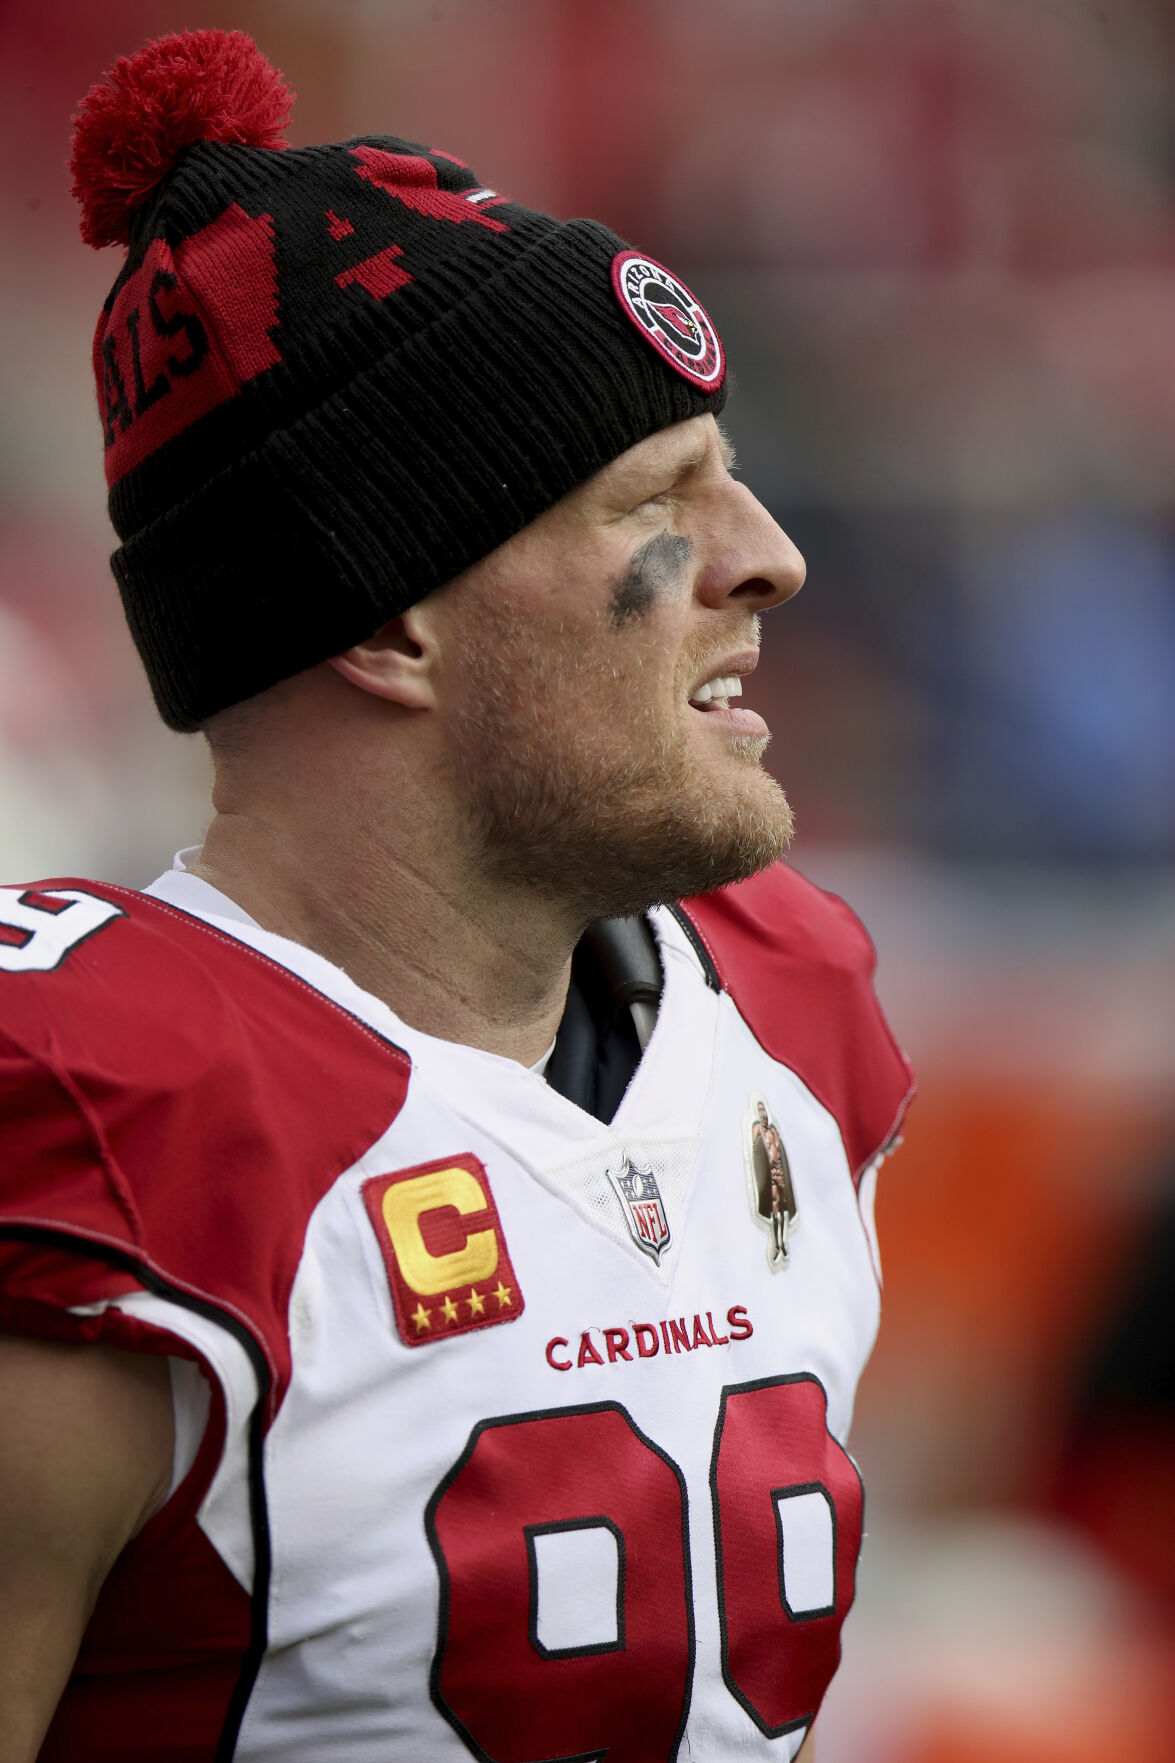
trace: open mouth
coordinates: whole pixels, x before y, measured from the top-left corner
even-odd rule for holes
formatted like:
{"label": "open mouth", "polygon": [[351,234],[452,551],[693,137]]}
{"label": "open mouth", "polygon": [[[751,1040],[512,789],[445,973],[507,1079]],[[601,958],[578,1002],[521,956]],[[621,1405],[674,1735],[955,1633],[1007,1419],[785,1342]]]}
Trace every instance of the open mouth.
{"label": "open mouth", "polygon": [[690,697],[689,702],[692,707],[701,710],[729,709],[731,699],[742,697],[742,683],[740,677],[733,675],[716,677],[698,687]]}

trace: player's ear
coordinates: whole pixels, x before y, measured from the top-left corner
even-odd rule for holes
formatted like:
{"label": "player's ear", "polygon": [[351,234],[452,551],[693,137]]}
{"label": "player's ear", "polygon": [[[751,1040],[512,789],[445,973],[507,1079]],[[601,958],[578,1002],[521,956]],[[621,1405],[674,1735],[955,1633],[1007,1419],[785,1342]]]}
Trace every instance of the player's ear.
{"label": "player's ear", "polygon": [[436,683],[439,657],[438,631],[426,605],[421,603],[383,625],[373,636],[330,659],[330,664],[350,683],[369,693],[411,709],[432,709],[437,707]]}

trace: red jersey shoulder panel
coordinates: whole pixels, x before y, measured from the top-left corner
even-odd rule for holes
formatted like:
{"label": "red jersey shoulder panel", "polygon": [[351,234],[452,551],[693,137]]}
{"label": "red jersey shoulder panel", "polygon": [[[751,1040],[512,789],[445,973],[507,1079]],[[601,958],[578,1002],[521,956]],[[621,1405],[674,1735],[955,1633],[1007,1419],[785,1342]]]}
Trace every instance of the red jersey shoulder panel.
{"label": "red jersey shoulder panel", "polygon": [[820,889],[785,864],[776,864],[746,881],[685,901],[682,906],[710,955],[720,981],[765,1052],[794,1071],[838,1123],[855,1183],[875,1156],[894,1138],[915,1088],[912,1070],[883,1017],[872,983],[876,962],[875,950],[862,924],[840,898]]}
{"label": "red jersey shoulder panel", "polygon": [[0,958],[0,1100],[5,1153],[0,1174],[0,1233],[39,1231],[132,1267],[243,1321],[269,1361],[278,1401],[288,1376],[287,1305],[308,1218],[333,1181],[389,1128],[404,1102],[410,1069],[407,1055],[275,962],[160,900],[110,885],[64,880],[6,894],[8,916],[58,910],[64,893],[118,909],[65,949],[57,964],[23,970]]}

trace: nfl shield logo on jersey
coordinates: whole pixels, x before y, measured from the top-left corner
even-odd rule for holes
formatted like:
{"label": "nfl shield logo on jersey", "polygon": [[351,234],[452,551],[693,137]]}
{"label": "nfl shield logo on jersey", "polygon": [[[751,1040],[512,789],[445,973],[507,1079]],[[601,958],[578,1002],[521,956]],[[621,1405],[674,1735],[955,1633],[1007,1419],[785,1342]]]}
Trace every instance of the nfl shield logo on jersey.
{"label": "nfl shield logo on jersey", "polygon": [[609,1180],[620,1201],[631,1236],[638,1247],[659,1265],[662,1253],[670,1244],[670,1231],[657,1181],[652,1172],[633,1166],[626,1155],[622,1155],[619,1167],[607,1172]]}

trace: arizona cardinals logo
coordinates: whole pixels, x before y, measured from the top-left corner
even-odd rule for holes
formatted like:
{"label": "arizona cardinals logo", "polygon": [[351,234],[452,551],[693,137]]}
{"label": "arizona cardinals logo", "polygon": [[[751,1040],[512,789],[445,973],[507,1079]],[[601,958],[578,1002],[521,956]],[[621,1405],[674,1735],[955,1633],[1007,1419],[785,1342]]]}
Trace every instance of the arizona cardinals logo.
{"label": "arizona cardinals logo", "polygon": [[613,287],[624,311],[648,342],[683,377],[706,391],[717,390],[725,377],[725,361],[721,343],[706,312],[681,281],[656,261],[632,250],[618,253],[612,264]]}
{"label": "arizona cardinals logo", "polygon": [[669,326],[692,347],[699,347],[701,339],[698,329],[683,310],[674,305],[650,300],[649,309],[655,313],[663,326]]}

